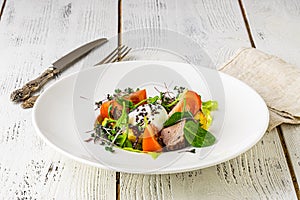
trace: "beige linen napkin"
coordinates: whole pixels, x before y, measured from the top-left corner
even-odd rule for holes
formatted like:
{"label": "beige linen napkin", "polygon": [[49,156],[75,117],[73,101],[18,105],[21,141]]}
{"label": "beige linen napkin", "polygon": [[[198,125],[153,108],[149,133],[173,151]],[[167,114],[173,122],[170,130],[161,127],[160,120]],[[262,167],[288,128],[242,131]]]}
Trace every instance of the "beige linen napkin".
{"label": "beige linen napkin", "polygon": [[236,55],[219,70],[239,79],[249,85],[259,93],[265,101],[269,109],[270,119],[268,130],[269,131],[279,125],[284,123],[295,124],[300,124],[300,69],[293,65],[287,63],[281,59],[275,56],[269,55],[253,48],[245,48],[238,51]]}

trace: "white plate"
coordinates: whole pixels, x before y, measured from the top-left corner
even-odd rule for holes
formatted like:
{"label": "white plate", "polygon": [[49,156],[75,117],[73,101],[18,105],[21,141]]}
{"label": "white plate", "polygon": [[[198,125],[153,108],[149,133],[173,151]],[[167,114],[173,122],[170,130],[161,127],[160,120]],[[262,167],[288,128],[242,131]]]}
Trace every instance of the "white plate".
{"label": "white plate", "polygon": [[[78,161],[97,167],[132,173],[155,174],[171,173],[187,171],[208,167],[229,160],[250,149],[264,134],[268,125],[269,117],[269,112],[262,98],[252,89],[241,81],[220,72],[204,68],[196,68],[190,65],[181,63],[153,61],[135,61],[117,63],[107,66],[101,66],[85,70],[81,73],[76,73],[62,79],[48,89],[40,96],[33,109],[33,122],[38,134],[51,146],[60,152]],[[103,146],[83,142],[90,135],[84,132],[92,129],[96,114],[94,110],[94,98],[100,100],[106,93],[112,93],[115,88],[128,86],[133,87],[144,87],[150,90],[154,86],[158,87],[163,86],[162,81],[172,85],[182,84],[200,93],[204,100],[213,99],[219,101],[219,110],[214,113],[214,121],[211,130],[217,138],[217,143],[210,148],[197,149],[196,154],[172,152],[164,153],[154,160],[148,155],[129,152],[117,149],[113,154],[104,150]],[[161,70],[165,75],[157,78],[157,70]],[[146,76],[140,77],[140,72],[146,72]],[[79,96],[90,98],[90,102]]]}

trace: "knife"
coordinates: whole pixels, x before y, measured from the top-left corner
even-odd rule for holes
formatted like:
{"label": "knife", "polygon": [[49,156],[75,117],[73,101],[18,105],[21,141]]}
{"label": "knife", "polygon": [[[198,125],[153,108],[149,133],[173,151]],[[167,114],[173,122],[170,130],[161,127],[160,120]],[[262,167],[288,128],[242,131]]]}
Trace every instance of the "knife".
{"label": "knife", "polygon": [[88,53],[93,49],[97,47],[102,45],[108,41],[106,38],[101,38],[83,45],[79,47],[62,57],[56,61],[48,68],[41,75],[35,79],[26,83],[23,87],[12,92],[10,97],[11,101],[15,102],[19,102],[28,99],[31,95],[33,93],[40,89],[43,85],[63,71],[70,67],[73,62],[84,55]]}

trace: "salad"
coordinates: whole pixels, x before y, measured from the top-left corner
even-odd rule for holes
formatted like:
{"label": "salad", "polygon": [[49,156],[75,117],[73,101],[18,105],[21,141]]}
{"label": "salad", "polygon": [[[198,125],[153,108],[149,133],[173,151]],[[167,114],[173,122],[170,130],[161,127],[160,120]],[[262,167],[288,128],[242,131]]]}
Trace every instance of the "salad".
{"label": "salad", "polygon": [[88,141],[93,141],[104,146],[107,151],[114,152],[114,146],[129,151],[142,153],[158,153],[177,150],[190,146],[195,147],[206,147],[214,144],[216,140],[214,136],[207,130],[212,122],[211,111],[216,110],[218,106],[216,101],[201,102],[201,96],[194,91],[181,87],[175,87],[172,91],[168,91],[162,92],[157,90],[157,96],[152,97],[148,97],[146,89],[136,89],[128,88],[124,90],[116,89],[113,94],[108,94],[106,99],[95,103],[101,111],[96,120],[93,133]]}

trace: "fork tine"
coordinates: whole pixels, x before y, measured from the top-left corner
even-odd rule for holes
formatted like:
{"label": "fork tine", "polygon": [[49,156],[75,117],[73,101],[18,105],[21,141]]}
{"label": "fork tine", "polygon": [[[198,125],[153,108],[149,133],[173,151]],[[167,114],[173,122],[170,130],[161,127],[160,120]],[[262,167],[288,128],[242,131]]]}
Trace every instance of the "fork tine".
{"label": "fork tine", "polygon": [[102,64],[110,63],[115,62],[119,60],[121,60],[133,49],[131,48],[130,48],[124,45],[123,45],[119,47],[118,47],[112,51],[109,55],[102,60],[96,64],[94,66]]}
{"label": "fork tine", "polygon": [[120,47],[112,56],[113,57],[111,57],[103,63],[108,63],[115,62],[117,56],[117,59],[119,55],[120,55],[124,48],[126,49],[127,47],[124,45]]}
{"label": "fork tine", "polygon": [[126,45],[126,48],[121,51],[120,52],[120,53],[116,55],[117,57],[110,62],[113,62],[120,61],[121,60],[128,54],[131,49],[132,48],[128,48]]}
{"label": "fork tine", "polygon": [[130,48],[127,50],[128,51],[124,53],[123,56],[120,57],[120,61],[121,60],[133,49],[131,48]]}
{"label": "fork tine", "polygon": [[114,54],[118,49],[118,47],[112,51],[109,55],[102,60],[96,64],[94,65],[102,64]]}
{"label": "fork tine", "polygon": [[98,65],[106,63],[110,61],[118,51],[119,50],[123,49],[125,46],[126,45],[122,45],[122,46],[116,48],[107,56],[102,60],[96,64],[94,65]]}

